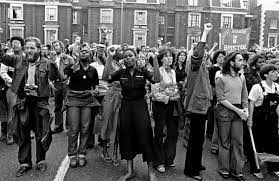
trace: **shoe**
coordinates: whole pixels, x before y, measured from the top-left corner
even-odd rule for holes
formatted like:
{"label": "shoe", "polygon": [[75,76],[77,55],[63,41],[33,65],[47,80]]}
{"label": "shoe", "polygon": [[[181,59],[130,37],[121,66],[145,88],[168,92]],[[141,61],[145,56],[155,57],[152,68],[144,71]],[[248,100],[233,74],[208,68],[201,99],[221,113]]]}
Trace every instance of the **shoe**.
{"label": "shoe", "polygon": [[165,166],[170,167],[174,167],[175,165],[174,161],[172,164],[168,164]]}
{"label": "shoe", "polygon": [[20,166],[19,170],[16,172],[16,177],[20,177],[27,173],[31,168],[32,170],[32,167],[30,166]]}
{"label": "shoe", "polygon": [[63,132],[63,130],[64,132],[63,127],[59,126],[61,127],[55,127],[52,132],[54,133],[52,134],[57,134]]}
{"label": "shoe", "polygon": [[47,164],[44,162],[40,162],[42,163],[38,163],[36,167],[37,170],[42,173],[46,172],[47,168]]}
{"label": "shoe", "polygon": [[14,140],[13,137],[9,136],[8,136],[6,140],[6,145],[13,145],[14,144]]}
{"label": "shoe", "polygon": [[87,161],[86,160],[85,158],[79,158],[79,159],[78,163],[80,167],[82,167],[86,166]]}
{"label": "shoe", "polygon": [[195,180],[201,181],[204,179],[199,175],[187,175],[189,174],[184,173],[186,176],[191,178]]}
{"label": "shoe", "polygon": [[279,178],[279,172],[269,172],[271,175],[276,177]]}
{"label": "shoe", "polygon": [[260,179],[264,179],[263,175],[260,171],[259,173],[252,173],[256,178]]}
{"label": "shoe", "polygon": [[218,171],[219,175],[223,177],[224,179],[228,179],[230,176],[230,174],[228,172]]}
{"label": "shoe", "polygon": [[238,174],[238,175],[232,173],[229,175],[233,176],[231,177],[238,181],[245,181],[245,180],[242,174]]}
{"label": "shoe", "polygon": [[0,141],[6,141],[7,137],[6,135],[2,134],[0,138]]}
{"label": "shoe", "polygon": [[105,162],[110,163],[112,162],[112,159],[108,156],[106,156],[108,157],[104,156],[104,154],[102,154],[101,157]]}
{"label": "shoe", "polygon": [[165,166],[164,165],[160,165],[156,168],[160,173],[164,173],[166,170],[165,171]]}
{"label": "shoe", "polygon": [[72,168],[76,168],[79,164],[79,163],[76,156],[72,156],[74,157],[70,157],[70,167]]}

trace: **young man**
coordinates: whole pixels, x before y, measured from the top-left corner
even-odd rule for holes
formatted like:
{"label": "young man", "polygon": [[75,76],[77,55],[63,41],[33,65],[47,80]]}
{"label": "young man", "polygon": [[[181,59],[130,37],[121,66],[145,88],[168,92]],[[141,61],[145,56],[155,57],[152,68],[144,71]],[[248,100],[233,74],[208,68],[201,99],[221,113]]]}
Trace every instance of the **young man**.
{"label": "young man", "polygon": [[216,118],[218,130],[219,140],[219,152],[218,156],[219,170],[219,174],[225,179],[231,176],[240,181],[244,181],[242,171],[244,164],[243,137],[243,125],[242,121],[247,120],[248,116],[248,94],[244,75],[239,73],[241,69],[243,61],[242,55],[238,52],[232,52],[225,56],[221,72],[220,74],[216,74],[216,94],[218,103],[216,109]]}
{"label": "young man", "polygon": [[51,120],[48,108],[49,86],[50,71],[49,70],[48,60],[44,58],[40,57],[40,50],[41,44],[39,39],[34,37],[28,37],[25,41],[24,45],[25,47],[26,55],[5,55],[0,51],[0,62],[11,67],[15,67],[15,69],[11,86],[11,91],[16,97],[16,102],[14,115],[14,119],[12,123],[13,133],[15,140],[19,147],[18,154],[18,158],[20,165],[20,169],[16,172],[16,176],[19,177],[23,175],[32,168],[32,159],[30,131],[31,129],[35,132],[36,140],[36,156],[37,170],[41,172],[46,172],[47,166],[45,161],[46,153],[50,145],[52,139],[50,129]]}
{"label": "young man", "polygon": [[190,62],[186,62],[186,66],[188,69],[187,86],[186,84],[187,91],[186,104],[185,109],[187,113],[187,116],[190,120],[190,132],[187,151],[186,156],[184,174],[196,180],[202,180],[202,177],[200,175],[200,171],[206,169],[202,165],[202,148],[204,141],[205,123],[207,116],[207,111],[210,105],[211,94],[209,77],[208,70],[206,62],[203,58],[205,53],[205,46],[208,33],[214,26],[209,23],[204,25],[204,31],[201,40],[198,44],[194,49],[193,54]]}
{"label": "young man", "polygon": [[[68,80],[64,74],[64,70],[67,65],[74,64],[74,61],[72,57],[68,55],[64,54],[64,45],[61,41],[57,40],[52,42],[52,48],[53,48],[55,52],[52,52],[50,58],[54,63],[50,64],[52,68],[58,72],[56,79],[53,82],[54,87],[55,107],[55,111],[54,109],[55,115],[55,127],[53,131],[55,133],[59,133],[63,131],[63,109],[62,111],[63,103],[64,99],[65,99],[68,88]],[[67,117],[66,119],[66,124],[67,122]]]}

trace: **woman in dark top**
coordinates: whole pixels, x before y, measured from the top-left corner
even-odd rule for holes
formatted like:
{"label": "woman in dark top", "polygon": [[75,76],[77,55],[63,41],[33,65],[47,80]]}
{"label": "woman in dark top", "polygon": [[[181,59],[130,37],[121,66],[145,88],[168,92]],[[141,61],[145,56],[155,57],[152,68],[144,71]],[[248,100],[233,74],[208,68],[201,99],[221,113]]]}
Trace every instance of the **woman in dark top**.
{"label": "woman in dark top", "polygon": [[152,167],[153,155],[153,137],[150,119],[149,116],[147,104],[145,98],[145,87],[146,79],[153,83],[160,81],[160,75],[158,63],[155,55],[154,54],[153,61],[155,58],[156,61],[153,62],[154,71],[154,75],[145,68],[139,68],[136,66],[137,54],[134,49],[125,49],[123,53],[124,62],[126,69],[121,69],[117,71],[110,75],[112,55],[108,57],[103,74],[103,79],[110,82],[119,80],[122,88],[122,95],[123,97],[120,110],[119,140],[120,148],[120,152],[122,159],[127,159],[128,173],[119,180],[128,180],[135,176],[133,168],[133,161],[134,157],[138,154],[143,154],[143,161],[147,161],[148,165],[148,177],[150,181],[154,181],[157,180],[154,171]]}
{"label": "woman in dark top", "polygon": [[[245,76],[247,89],[248,93],[250,92],[254,84],[259,84],[262,80],[260,76],[260,71],[261,67],[265,64],[265,58],[261,55],[255,55],[251,60],[249,63],[250,71],[250,72],[244,74]],[[244,121],[243,126],[243,131],[244,129],[243,138],[243,142],[244,152],[250,165],[250,172],[256,177],[260,179],[264,178],[263,177],[263,176],[259,169],[257,169],[254,157],[254,154],[251,141],[247,124]]]}
{"label": "woman in dark top", "polygon": [[[86,146],[88,138],[88,133],[91,117],[91,113],[92,107],[101,106],[97,100],[94,96],[94,91],[96,87],[99,83],[97,70],[89,65],[90,61],[91,54],[89,46],[81,47],[79,61],[73,65],[69,65],[65,68],[64,72],[67,77],[70,77],[69,90],[66,97],[65,104],[67,108],[67,112],[69,120],[68,150],[68,155],[70,159],[70,166],[73,168],[77,167],[78,165],[82,167],[86,165],[86,158],[85,160],[86,152]],[[79,139],[79,144],[78,141],[78,136],[80,136]]]}

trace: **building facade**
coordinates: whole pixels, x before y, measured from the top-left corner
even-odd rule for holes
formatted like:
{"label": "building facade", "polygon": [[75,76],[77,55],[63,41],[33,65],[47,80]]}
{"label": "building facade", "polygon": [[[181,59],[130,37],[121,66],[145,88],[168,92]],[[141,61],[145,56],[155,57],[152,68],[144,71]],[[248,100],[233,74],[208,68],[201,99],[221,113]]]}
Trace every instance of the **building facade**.
{"label": "building facade", "polygon": [[255,43],[263,47],[271,48],[277,46],[279,43],[279,28],[278,24],[279,16],[279,4],[275,2],[268,2],[270,3],[265,3],[255,7],[251,10],[251,15],[252,13],[253,17],[251,21],[252,31],[253,29],[251,36],[251,46]]}
{"label": "building facade", "polygon": [[136,46],[147,45],[155,48],[159,39],[164,43],[170,42],[172,46],[190,48],[193,42],[199,41],[203,28],[203,24],[210,22],[215,26],[209,37],[209,45],[220,41],[220,33],[223,26],[239,29],[248,27],[250,24],[250,19],[248,8],[248,0],[24,0],[0,0],[0,26],[3,30],[0,36],[2,41],[12,36],[19,35],[24,37],[31,36],[38,36],[46,45],[55,39],[63,40],[67,38],[72,42],[76,36],[81,36],[83,41],[99,43],[114,44],[119,44],[126,43]]}

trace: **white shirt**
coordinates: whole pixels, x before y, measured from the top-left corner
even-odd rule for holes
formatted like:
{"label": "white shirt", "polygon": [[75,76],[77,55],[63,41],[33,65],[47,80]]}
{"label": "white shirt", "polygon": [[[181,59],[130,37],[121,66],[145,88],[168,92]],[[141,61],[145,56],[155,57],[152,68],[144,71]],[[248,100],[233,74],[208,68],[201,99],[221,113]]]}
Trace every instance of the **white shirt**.
{"label": "white shirt", "polygon": [[267,95],[269,93],[274,93],[276,92],[275,89],[276,86],[278,92],[279,90],[279,84],[278,84],[274,82],[273,82],[271,87],[268,86],[265,81],[261,81],[263,88],[264,86],[265,92],[263,92],[263,90],[261,86],[259,85],[261,84],[255,84],[252,88],[249,94],[249,100],[255,101],[255,106],[257,107],[262,105],[263,101],[264,95]]}
{"label": "white shirt", "polygon": [[60,55],[57,55],[55,61],[56,65],[57,65],[59,71],[60,63],[60,59],[61,59]]}

